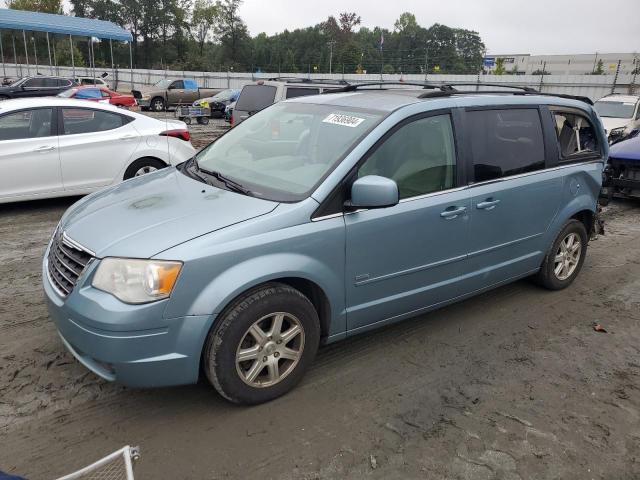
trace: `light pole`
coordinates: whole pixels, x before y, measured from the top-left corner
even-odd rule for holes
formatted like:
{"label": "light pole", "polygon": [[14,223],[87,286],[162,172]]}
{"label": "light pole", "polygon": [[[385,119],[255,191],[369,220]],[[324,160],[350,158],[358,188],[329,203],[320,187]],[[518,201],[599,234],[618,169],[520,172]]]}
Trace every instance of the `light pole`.
{"label": "light pole", "polygon": [[330,48],[329,70],[329,74],[331,75],[332,71],[332,63],[333,47],[336,42],[332,40],[333,41],[329,41],[328,44]]}

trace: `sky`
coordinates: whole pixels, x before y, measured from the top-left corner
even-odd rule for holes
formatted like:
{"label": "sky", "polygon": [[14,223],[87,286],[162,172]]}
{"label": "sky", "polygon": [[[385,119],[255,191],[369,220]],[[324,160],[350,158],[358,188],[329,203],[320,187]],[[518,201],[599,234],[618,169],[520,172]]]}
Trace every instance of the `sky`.
{"label": "sky", "polygon": [[633,52],[640,52],[640,0],[619,0],[607,2],[600,0],[419,0],[384,1],[373,0],[245,0],[239,11],[253,36],[261,32],[272,34],[286,29],[290,30],[320,23],[330,15],[336,15],[343,11],[352,11],[361,16],[363,26],[371,27],[378,26],[392,30],[395,20],[405,11],[413,13],[420,25],[427,27],[435,23],[478,31],[483,39],[489,54],[514,54],[527,53],[537,55],[551,54]]}

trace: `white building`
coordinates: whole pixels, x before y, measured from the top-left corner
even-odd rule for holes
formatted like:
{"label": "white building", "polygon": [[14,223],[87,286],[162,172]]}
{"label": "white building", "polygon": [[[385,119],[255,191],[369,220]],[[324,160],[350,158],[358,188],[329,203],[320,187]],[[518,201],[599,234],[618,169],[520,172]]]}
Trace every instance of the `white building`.
{"label": "white building", "polygon": [[503,59],[503,64],[507,73],[526,74],[535,74],[540,73],[544,70],[547,74],[567,75],[586,74],[596,71],[600,65],[604,74],[609,75],[615,75],[618,63],[620,60],[620,74],[631,74],[636,68],[640,68],[640,53],[594,53],[593,54],[551,55],[509,54],[486,55],[484,59],[484,72],[489,73],[494,72],[497,59]]}

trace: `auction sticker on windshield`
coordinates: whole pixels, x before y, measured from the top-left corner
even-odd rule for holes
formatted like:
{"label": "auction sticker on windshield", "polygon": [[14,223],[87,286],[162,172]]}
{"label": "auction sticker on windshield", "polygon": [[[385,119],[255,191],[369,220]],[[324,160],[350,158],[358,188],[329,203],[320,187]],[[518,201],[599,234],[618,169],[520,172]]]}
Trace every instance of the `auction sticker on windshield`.
{"label": "auction sticker on windshield", "polygon": [[324,123],[328,123],[332,124],[345,126],[350,127],[356,127],[362,123],[366,119],[348,115],[332,113],[323,120]]}

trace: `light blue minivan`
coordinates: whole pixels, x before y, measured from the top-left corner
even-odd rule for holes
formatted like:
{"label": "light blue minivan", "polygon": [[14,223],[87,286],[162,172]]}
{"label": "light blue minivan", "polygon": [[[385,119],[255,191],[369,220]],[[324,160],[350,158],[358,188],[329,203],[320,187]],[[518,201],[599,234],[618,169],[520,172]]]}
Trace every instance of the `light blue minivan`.
{"label": "light blue minivan", "polygon": [[183,164],[133,179],[83,198],[63,215],[43,259],[43,281],[50,314],[67,349],[85,366],[103,378],[130,386],[149,387],[195,383],[202,371],[221,395],[234,402],[248,404],[265,402],[289,391],[301,378],[321,345],[429,311],[530,275],[546,288],[563,289],[576,278],[584,261],[589,237],[596,220],[596,205],[608,149],[604,130],[588,99],[538,94],[529,90],[478,92],[446,87],[417,88],[361,85],[343,87],[341,91],[280,102],[248,118]]}

